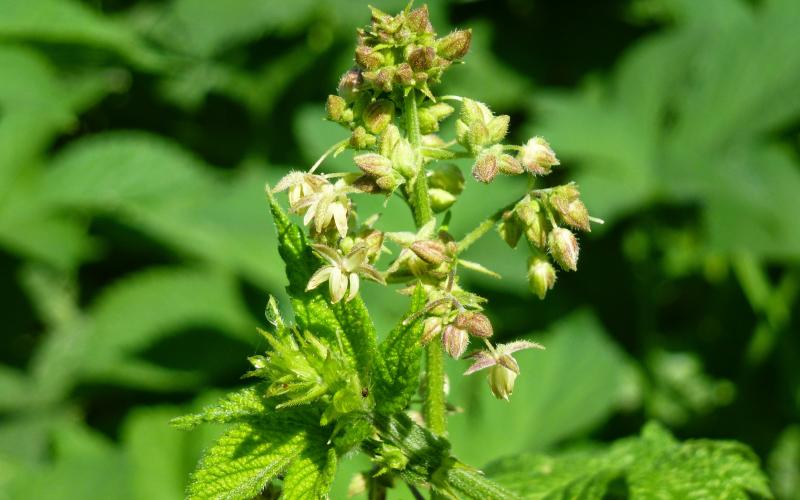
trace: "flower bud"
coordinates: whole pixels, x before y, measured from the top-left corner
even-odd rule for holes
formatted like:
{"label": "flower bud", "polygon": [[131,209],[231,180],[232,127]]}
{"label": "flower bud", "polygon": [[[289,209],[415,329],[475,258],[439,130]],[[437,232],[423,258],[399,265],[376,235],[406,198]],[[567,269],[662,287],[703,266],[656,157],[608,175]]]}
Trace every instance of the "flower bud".
{"label": "flower bud", "polygon": [[491,153],[485,153],[480,155],[473,166],[472,173],[473,176],[477,181],[489,184],[498,173],[498,168],[496,156]]}
{"label": "flower bud", "polygon": [[436,51],[439,56],[449,60],[455,60],[463,58],[467,53],[470,46],[472,35],[471,30],[457,30],[442,38],[437,41]]}
{"label": "flower bud", "polygon": [[513,211],[506,211],[502,216],[501,222],[498,226],[498,231],[502,239],[512,248],[516,248],[523,231],[524,227],[523,225]]}
{"label": "flower bud", "polygon": [[448,325],[444,330],[442,337],[442,344],[448,355],[455,359],[459,359],[465,351],[469,343],[469,336],[465,330],[458,328],[453,325]]}
{"label": "flower bud", "polygon": [[500,115],[491,119],[487,124],[487,128],[489,133],[489,137],[492,143],[497,143],[503,140],[507,134],[510,120],[509,115]]}
{"label": "flower bud", "polygon": [[442,189],[454,195],[460,194],[464,188],[464,178],[460,169],[455,165],[451,163],[437,164],[430,169],[430,175],[428,179],[428,186],[432,188]]}
{"label": "flower bud", "polygon": [[406,178],[412,178],[416,175],[417,167],[415,159],[414,151],[407,139],[401,137],[396,143],[391,156],[393,167],[402,175]]}
{"label": "flower bud", "polygon": [[536,294],[540,299],[544,299],[548,290],[552,289],[556,280],[556,270],[547,258],[542,255],[535,255],[530,257],[528,264],[528,274],[529,287],[532,293]]}
{"label": "flower bud", "polygon": [[507,175],[518,175],[524,172],[524,168],[522,166],[513,156],[504,153],[499,156],[498,161],[498,167],[501,172]]}
{"label": "flower bud", "polygon": [[552,167],[560,164],[554,152],[546,140],[540,137],[534,137],[528,141],[518,155],[518,159],[527,170],[538,175],[545,175],[550,173]]}
{"label": "flower bud", "polygon": [[385,92],[391,92],[393,87],[392,83],[395,76],[395,68],[391,67],[385,67],[375,71],[367,71],[362,74],[364,80],[378,90]]}
{"label": "flower bud", "polygon": [[375,134],[379,134],[385,130],[388,125],[392,120],[394,116],[395,106],[390,100],[380,99],[370,103],[364,111],[362,118],[369,131]]}
{"label": "flower bud", "polygon": [[460,115],[461,120],[469,126],[472,126],[473,123],[479,122],[485,125],[489,123],[493,119],[493,115],[490,109],[484,103],[463,97],[462,103],[462,107]]}
{"label": "flower bud", "polygon": [[420,339],[420,344],[426,345],[441,332],[442,328],[442,321],[440,317],[434,316],[426,318],[423,324],[423,330],[422,335]]}
{"label": "flower bud", "polygon": [[363,127],[360,126],[353,130],[350,140],[350,146],[358,150],[362,149],[366,149],[374,145],[376,141],[376,137],[373,135],[368,133]]}
{"label": "flower bud", "polygon": [[432,67],[436,54],[432,47],[418,47],[411,52],[408,58],[408,62],[413,70],[418,71],[426,71]]}
{"label": "flower bud", "polygon": [[488,380],[490,388],[494,396],[498,399],[508,400],[513,391],[517,374],[513,371],[500,364],[496,364],[489,369]]}
{"label": "flower bud", "polygon": [[413,70],[408,63],[400,63],[396,68],[394,76],[399,83],[404,86],[410,86],[414,85],[415,81],[415,75]]}
{"label": "flower bud", "polygon": [[572,232],[564,228],[556,227],[550,233],[548,240],[549,251],[558,264],[564,269],[575,271],[577,268],[577,264],[579,253],[578,241]]}
{"label": "flower bud", "polygon": [[395,125],[390,123],[381,135],[380,152],[383,156],[390,157],[401,136],[398,127]]}
{"label": "flower bud", "polygon": [[366,45],[361,45],[356,48],[355,57],[356,62],[363,68],[367,70],[375,70],[381,67],[384,62],[384,57],[380,52]]}
{"label": "flower bud", "polygon": [[586,207],[579,197],[579,192],[573,183],[555,188],[549,196],[549,200],[564,221],[574,228],[586,231],[591,231],[588,211]]}
{"label": "flower bud", "polygon": [[359,168],[367,174],[378,177],[392,174],[392,163],[390,159],[375,153],[366,153],[354,157],[354,161]]}
{"label": "flower bud", "polygon": [[436,213],[440,213],[451,207],[457,199],[457,196],[443,189],[437,188],[430,188],[428,191],[432,210]]}
{"label": "flower bud", "polygon": [[372,230],[370,233],[363,237],[363,241],[366,249],[369,260],[374,260],[379,257],[383,247],[384,233],[378,230]]}
{"label": "flower bud", "polygon": [[343,98],[346,102],[350,102],[354,100],[363,82],[363,76],[361,70],[356,68],[353,68],[344,73],[339,82],[337,92],[339,96]]}
{"label": "flower bud", "polygon": [[423,134],[429,134],[435,132],[439,130],[439,122],[427,108],[419,108],[418,115],[420,131]]}
{"label": "flower bud", "polygon": [[400,179],[396,173],[392,172],[391,174],[379,177],[376,180],[376,184],[382,191],[393,192],[404,182]]}
{"label": "flower bud", "polygon": [[546,219],[542,208],[539,202],[535,200],[528,200],[522,202],[516,206],[515,211],[517,216],[524,226],[526,236],[532,246],[545,251],[547,247],[547,235],[548,237],[547,227],[548,223]]}
{"label": "flower bud", "polygon": [[465,311],[458,314],[454,321],[454,325],[458,328],[466,330],[469,333],[478,337],[487,338],[493,336],[493,329],[490,321],[484,314],[473,311]]}
{"label": "flower bud", "polygon": [[433,33],[433,28],[430,22],[428,9],[427,5],[422,5],[422,6],[411,11],[406,18],[406,26],[414,32],[418,34],[429,33]]}
{"label": "flower bud", "polygon": [[326,113],[328,119],[334,122],[343,122],[343,115],[347,107],[346,101],[341,97],[337,95],[329,95],[326,104]]}
{"label": "flower bud", "polygon": [[445,261],[447,257],[444,246],[441,242],[434,240],[421,240],[413,243],[410,248],[419,258],[429,264],[438,265]]}

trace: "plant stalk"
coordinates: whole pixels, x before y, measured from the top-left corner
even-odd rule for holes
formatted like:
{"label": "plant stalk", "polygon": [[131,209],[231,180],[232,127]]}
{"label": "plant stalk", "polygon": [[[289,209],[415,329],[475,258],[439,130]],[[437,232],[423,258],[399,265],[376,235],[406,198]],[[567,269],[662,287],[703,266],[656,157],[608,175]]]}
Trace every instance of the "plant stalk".
{"label": "plant stalk", "polygon": [[[422,162],[420,129],[416,98],[416,91],[412,89],[404,98],[404,110],[406,129],[409,141],[414,152],[417,169],[417,174],[408,193],[411,203],[417,228],[421,227],[433,219],[433,215],[428,194],[426,173]],[[442,347],[439,342],[430,342],[426,348],[426,375],[425,398],[423,407],[424,417],[430,431],[438,435],[446,434],[446,413],[444,389],[444,363]]]}

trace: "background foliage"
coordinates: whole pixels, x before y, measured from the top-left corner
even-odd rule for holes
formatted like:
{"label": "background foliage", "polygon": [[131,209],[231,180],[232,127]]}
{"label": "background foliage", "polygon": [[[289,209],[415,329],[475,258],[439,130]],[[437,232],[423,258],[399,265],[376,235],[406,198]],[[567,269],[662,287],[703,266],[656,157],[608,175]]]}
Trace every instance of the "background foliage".
{"label": "background foliage", "polygon": [[[242,385],[246,357],[266,347],[256,334],[268,292],[283,298],[285,282],[262,188],[290,169],[305,167],[341,136],[322,119],[324,99],[351,63],[353,29],[368,22],[365,6],[348,0],[0,0],[0,498],[182,498],[188,475],[204,447],[220,430],[176,432],[167,421],[211,401],[220,391]],[[510,405],[493,401],[482,377],[461,378],[464,366],[450,361],[452,402],[468,411],[450,418],[455,454],[474,465],[524,451],[532,469],[563,456],[557,470],[568,477],[572,466],[605,472],[627,450],[676,446],[661,426],[606,448],[601,444],[639,434],[646,421],[659,420],[676,438],[734,439],[751,446],[770,474],[770,487],[778,498],[800,498],[800,4],[795,0],[506,1],[434,2],[430,5],[434,25],[472,27],[475,40],[466,64],[450,72],[449,91],[488,102],[523,125],[512,132],[518,140],[544,134],[577,179],[591,211],[608,223],[584,239],[580,273],[561,275],[558,286],[541,302],[526,291],[524,256],[487,237],[470,252],[505,280],[475,278],[477,287],[492,300],[489,312],[500,338],[529,337],[548,345],[544,353],[521,354],[522,376]],[[518,187],[469,185],[452,231],[461,231],[515,197]],[[368,303],[383,336],[408,303],[393,292],[366,285]],[[334,499],[342,497],[357,460],[342,461]],[[384,224],[396,228],[410,215],[387,209]],[[505,461],[487,467],[498,476],[515,480]],[[389,12],[403,7],[403,1],[373,2]],[[764,485],[747,486],[753,493],[764,493]]]}

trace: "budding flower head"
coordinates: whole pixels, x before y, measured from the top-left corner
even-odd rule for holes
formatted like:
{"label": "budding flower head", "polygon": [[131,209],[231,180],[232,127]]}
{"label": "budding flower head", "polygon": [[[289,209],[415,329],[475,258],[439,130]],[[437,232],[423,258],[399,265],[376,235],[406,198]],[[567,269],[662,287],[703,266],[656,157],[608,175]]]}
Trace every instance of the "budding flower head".
{"label": "budding flower head", "polygon": [[514,371],[510,370],[504,366],[498,364],[491,367],[489,372],[488,381],[491,391],[497,399],[502,399],[507,401],[513,392],[515,381],[518,375]]}
{"label": "budding flower head", "polygon": [[337,94],[348,102],[352,102],[355,98],[363,82],[362,71],[356,68],[352,68],[343,74],[339,82]]}
{"label": "budding flower head", "polygon": [[556,280],[556,270],[550,262],[544,255],[539,254],[530,257],[528,264],[528,277],[530,290],[541,299],[544,299],[548,290],[552,289]]}
{"label": "budding flower head", "polygon": [[566,228],[556,227],[550,233],[548,239],[548,245],[550,253],[559,265],[564,269],[573,271],[577,270],[577,264],[579,253],[579,247],[578,242],[574,234]]}
{"label": "budding flower head", "polygon": [[586,207],[579,197],[579,191],[573,183],[554,188],[549,197],[550,204],[555,208],[562,220],[571,226],[577,229],[587,231],[591,231],[589,215],[588,211]]}
{"label": "budding flower head", "polygon": [[439,241],[433,240],[421,240],[411,244],[410,249],[422,260],[429,264],[438,265],[445,261],[447,257],[444,244]]}
{"label": "budding flower head", "polygon": [[378,177],[392,174],[392,163],[390,159],[382,155],[375,153],[365,153],[354,157],[354,161],[359,168],[366,174]]}
{"label": "budding flower head", "polygon": [[545,175],[551,173],[551,166],[556,166],[560,164],[553,150],[545,139],[538,137],[534,137],[527,142],[523,147],[518,156],[518,160],[529,172],[539,175]]}
{"label": "budding flower head", "polygon": [[445,351],[454,359],[459,359],[465,351],[469,343],[469,337],[466,331],[452,324],[445,327],[442,337],[442,344]]}
{"label": "budding flower head", "polygon": [[478,181],[484,183],[490,183],[498,173],[499,169],[496,155],[491,152],[485,152],[480,155],[473,166],[472,173],[473,177]]}
{"label": "budding flower head", "polygon": [[335,122],[339,122],[343,121],[344,115],[347,108],[346,100],[338,95],[329,95],[326,104],[326,114],[328,119]]}
{"label": "budding flower head", "polygon": [[437,41],[436,51],[439,56],[452,61],[463,58],[469,50],[471,42],[472,36],[471,30],[456,30]]}

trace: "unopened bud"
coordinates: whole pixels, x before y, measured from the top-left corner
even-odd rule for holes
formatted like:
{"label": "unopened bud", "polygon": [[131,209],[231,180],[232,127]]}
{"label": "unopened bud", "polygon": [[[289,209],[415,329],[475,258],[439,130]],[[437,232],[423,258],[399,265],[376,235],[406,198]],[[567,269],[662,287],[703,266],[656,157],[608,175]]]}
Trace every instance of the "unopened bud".
{"label": "unopened bud", "polygon": [[432,67],[436,54],[432,47],[418,47],[412,51],[408,58],[408,62],[413,70],[418,71],[426,71]]}
{"label": "unopened bud", "polygon": [[493,329],[490,321],[484,314],[473,311],[465,311],[458,314],[454,321],[454,325],[458,328],[464,329],[469,333],[478,337],[487,338],[493,336]]}
{"label": "unopened bud", "polygon": [[428,264],[437,265],[441,264],[446,258],[444,243],[434,240],[421,240],[413,243],[410,248],[417,256]]}
{"label": "unopened bud", "polygon": [[550,253],[556,261],[563,269],[576,271],[579,253],[579,247],[578,242],[574,234],[566,228],[556,227],[550,233],[548,240],[548,245]]}
{"label": "unopened bud", "polygon": [[548,223],[543,210],[540,204],[535,200],[527,200],[517,205],[515,209],[517,216],[524,226],[526,236],[532,246],[542,250],[547,250]]}
{"label": "unopened bud", "polygon": [[450,208],[454,204],[457,199],[457,196],[445,190],[438,188],[430,188],[428,191],[432,210],[436,213],[440,213]]}
{"label": "unopened bud", "polygon": [[344,73],[339,82],[337,92],[346,102],[350,102],[354,100],[363,82],[363,76],[361,70],[356,68],[353,68]]}
{"label": "unopened bud", "polygon": [[362,149],[366,149],[374,145],[376,141],[376,137],[373,135],[368,133],[363,127],[360,126],[353,130],[350,140],[350,146],[357,150]]}
{"label": "unopened bud", "polygon": [[390,157],[395,147],[401,136],[398,127],[393,124],[389,124],[381,135],[380,147],[380,151],[383,156]]}
{"label": "unopened bud", "polygon": [[337,122],[343,121],[343,115],[347,107],[346,101],[341,97],[337,95],[329,95],[326,104],[326,110],[327,118],[332,121]]}
{"label": "unopened bud", "polygon": [[456,30],[438,41],[436,49],[437,54],[442,57],[449,60],[455,60],[463,58],[467,53],[470,46],[472,35],[471,30]]}
{"label": "unopened bud", "polygon": [[576,187],[572,184],[568,184],[554,189],[549,198],[552,205],[567,224],[577,229],[587,231],[591,231],[588,211],[586,207],[579,197],[579,193]]}
{"label": "unopened bud", "polygon": [[394,168],[402,175],[406,178],[413,178],[416,174],[417,168],[414,151],[407,139],[403,138],[400,138],[395,145],[391,157]]}
{"label": "unopened bud", "polygon": [[510,121],[509,115],[499,115],[490,120],[487,124],[487,128],[489,133],[489,137],[492,143],[497,143],[503,140],[507,134]]}
{"label": "unopened bud", "polygon": [[513,371],[500,364],[496,364],[490,368],[488,379],[490,388],[494,396],[499,399],[508,400],[513,391],[517,374]]}
{"label": "unopened bud", "polygon": [[367,70],[375,70],[381,67],[384,62],[384,57],[380,52],[366,45],[361,45],[356,48],[355,57],[356,62],[363,68]]}
{"label": "unopened bud", "polygon": [[497,159],[495,155],[490,153],[484,153],[477,158],[472,170],[472,175],[477,181],[485,183],[490,183],[498,173]]}
{"label": "unopened bud", "polygon": [[380,99],[369,104],[364,111],[362,117],[369,131],[375,134],[379,134],[383,132],[392,120],[394,116],[395,106],[390,100]]}
{"label": "unopened bud", "polygon": [[376,179],[376,183],[382,191],[392,192],[399,187],[402,183],[402,179],[399,179],[397,175],[393,171],[391,174],[379,177]]}
{"label": "unopened bud", "polygon": [[464,178],[460,169],[455,165],[451,163],[437,164],[430,169],[430,175],[428,179],[428,185],[433,188],[441,189],[455,195],[460,194],[464,188]]}
{"label": "unopened bud", "polygon": [[354,157],[354,161],[359,168],[366,173],[377,177],[392,174],[392,163],[390,159],[376,153],[366,153]]}
{"label": "unopened bud", "polygon": [[420,131],[423,134],[430,134],[439,130],[439,122],[427,108],[419,108],[418,115]]}
{"label": "unopened bud", "polygon": [[540,137],[534,137],[525,144],[522,151],[518,154],[518,159],[527,170],[538,175],[545,175],[550,173],[552,167],[560,164],[554,152],[546,140]]}
{"label": "unopened bud", "polygon": [[552,289],[556,280],[556,270],[547,258],[542,255],[534,255],[529,259],[528,266],[528,274],[529,287],[532,293],[536,294],[540,299],[544,299],[548,290]]}
{"label": "unopened bud", "polygon": [[512,156],[508,154],[501,154],[498,159],[498,167],[501,172],[507,175],[518,175],[524,172],[524,169],[520,163]]}
{"label": "unopened bud", "polygon": [[432,316],[424,320],[423,326],[423,330],[422,335],[420,339],[421,344],[426,345],[441,332],[442,328],[442,319],[436,316]]}
{"label": "unopened bud", "polygon": [[498,226],[498,231],[502,239],[512,248],[516,247],[523,231],[524,227],[520,220],[518,219],[513,211],[506,211],[503,215],[500,223]]}
{"label": "unopened bud", "polygon": [[365,245],[369,259],[373,260],[379,256],[383,246],[384,234],[378,230],[373,230],[363,238],[364,245]]}
{"label": "unopened bud", "polygon": [[407,63],[400,63],[396,68],[394,76],[399,83],[404,86],[409,86],[414,85],[415,81],[415,76],[414,71],[411,66]]}
{"label": "unopened bud", "polygon": [[406,24],[412,31],[418,34],[429,33],[433,33],[433,28],[430,22],[428,9],[427,5],[422,5],[422,6],[411,11],[406,18]]}
{"label": "unopened bud", "polygon": [[483,123],[485,125],[489,123],[494,117],[490,109],[484,103],[463,97],[462,103],[462,107],[460,115],[461,120],[469,126],[477,122]]}
{"label": "unopened bud", "polygon": [[446,352],[454,359],[459,359],[466,350],[469,343],[469,337],[466,331],[451,324],[445,327],[442,337],[442,344]]}

